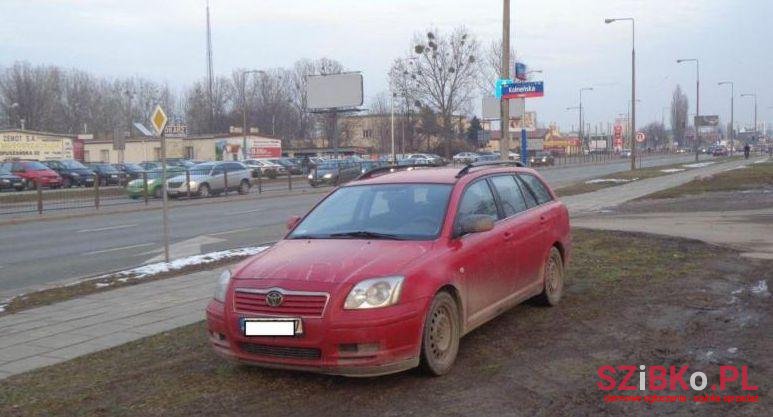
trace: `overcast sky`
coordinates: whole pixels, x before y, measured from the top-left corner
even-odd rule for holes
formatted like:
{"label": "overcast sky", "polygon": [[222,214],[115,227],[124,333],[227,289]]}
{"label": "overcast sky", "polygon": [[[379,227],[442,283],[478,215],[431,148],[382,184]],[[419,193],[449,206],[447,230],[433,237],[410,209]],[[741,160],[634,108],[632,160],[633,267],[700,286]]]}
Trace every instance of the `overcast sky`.
{"label": "overcast sky", "polygon": [[[624,21],[605,26],[603,18],[632,16],[637,19],[638,125],[659,119],[675,86],[680,83],[690,98],[690,113],[695,111],[695,64],[675,64],[677,57],[701,59],[701,113],[729,117],[729,87],[717,87],[718,80],[735,80],[736,93],[757,92],[760,120],[773,120],[773,28],[773,0],[512,0],[512,38],[519,57],[533,69],[543,69],[546,97],[527,101],[527,107],[538,112],[539,123],[557,122],[566,130],[577,123],[577,112],[564,109],[578,104],[578,89],[591,86],[595,91],[583,94],[588,123],[607,122],[626,111],[630,97],[630,24]],[[233,68],[266,68],[290,65],[299,58],[333,57],[350,69],[364,71],[366,97],[372,97],[387,88],[386,72],[392,59],[409,51],[412,34],[432,26],[444,31],[465,24],[484,45],[501,36],[502,0],[211,0],[213,31],[214,70],[219,74],[230,74]],[[141,76],[167,82],[178,88],[206,75],[205,47],[205,0],[0,0],[0,67],[18,61],[78,68],[103,76]],[[751,125],[753,110],[752,99],[736,97],[736,123]]]}

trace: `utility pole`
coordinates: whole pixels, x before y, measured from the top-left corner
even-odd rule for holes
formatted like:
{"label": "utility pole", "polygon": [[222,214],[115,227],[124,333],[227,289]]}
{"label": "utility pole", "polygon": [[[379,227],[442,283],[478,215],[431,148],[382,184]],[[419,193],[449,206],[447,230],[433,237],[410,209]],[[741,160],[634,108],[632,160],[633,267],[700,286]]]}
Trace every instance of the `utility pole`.
{"label": "utility pole", "polygon": [[209,123],[210,132],[214,132],[214,115],[213,92],[213,61],[212,52],[211,29],[209,0],[207,0],[206,7],[206,46],[207,68],[208,90],[208,96],[209,114],[210,118]]}
{"label": "utility pole", "polygon": [[[510,75],[509,67],[510,63],[510,0],[503,0],[503,17],[502,60],[501,79],[509,79]],[[500,158],[505,161],[509,160],[510,146],[509,117],[509,99],[501,99],[500,118],[500,126],[501,130],[500,145]]]}
{"label": "utility pole", "polygon": [[[696,62],[696,108],[695,121],[697,122],[698,118],[700,115],[700,81],[699,60],[694,58],[689,59],[679,59],[676,61],[677,63],[690,62]],[[694,123],[695,133],[695,142],[694,144],[695,156],[696,163],[699,159],[700,131],[700,126],[698,126],[698,123]]]}
{"label": "utility pole", "polygon": [[635,20],[632,16],[627,18],[621,18],[605,19],[605,23],[608,24],[618,21],[630,21],[632,30],[631,73],[632,78],[631,89],[631,117],[629,121],[631,126],[631,170],[636,170],[636,147],[635,134],[636,124],[635,120],[636,116],[636,70],[635,47]]}
{"label": "utility pole", "polygon": [[735,136],[734,129],[735,131],[734,124],[734,81],[723,81],[718,83],[718,85],[731,85],[730,116],[730,129],[729,133],[730,145],[730,155],[734,155],[734,142]]}
{"label": "utility pole", "polygon": [[395,126],[394,103],[395,92],[390,95],[390,108],[391,112],[390,121],[391,125],[390,130],[391,142],[391,146],[392,160],[395,161],[395,165],[397,162],[396,156],[395,141],[395,131],[394,133]]}

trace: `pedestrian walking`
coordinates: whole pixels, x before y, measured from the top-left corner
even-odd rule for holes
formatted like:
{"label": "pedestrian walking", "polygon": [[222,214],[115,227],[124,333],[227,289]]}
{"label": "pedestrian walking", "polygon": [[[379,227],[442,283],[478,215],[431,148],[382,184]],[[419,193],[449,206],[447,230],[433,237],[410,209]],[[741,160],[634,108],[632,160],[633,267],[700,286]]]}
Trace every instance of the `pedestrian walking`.
{"label": "pedestrian walking", "polygon": [[749,159],[750,155],[751,148],[749,144],[747,142],[744,147],[744,155],[745,159]]}

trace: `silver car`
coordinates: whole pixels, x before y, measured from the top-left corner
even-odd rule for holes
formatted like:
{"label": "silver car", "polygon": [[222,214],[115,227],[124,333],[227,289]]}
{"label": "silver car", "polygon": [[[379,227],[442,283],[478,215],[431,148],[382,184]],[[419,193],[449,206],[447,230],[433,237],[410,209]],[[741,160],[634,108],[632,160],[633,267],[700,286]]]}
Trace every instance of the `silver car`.
{"label": "silver car", "polygon": [[248,194],[251,186],[251,171],[241,162],[207,162],[190,167],[186,174],[179,175],[167,180],[168,196],[173,197],[188,195],[189,189],[191,194],[203,197],[220,194],[226,190],[226,184],[228,190],[235,190],[242,194]]}

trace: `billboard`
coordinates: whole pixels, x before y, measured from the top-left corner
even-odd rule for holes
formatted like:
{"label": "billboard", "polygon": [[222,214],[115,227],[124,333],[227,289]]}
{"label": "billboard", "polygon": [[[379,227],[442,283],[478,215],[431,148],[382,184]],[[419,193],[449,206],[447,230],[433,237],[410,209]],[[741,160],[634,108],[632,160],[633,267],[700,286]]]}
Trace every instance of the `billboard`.
{"label": "billboard", "polygon": [[523,117],[511,119],[509,125],[511,131],[519,131],[524,128],[527,131],[532,131],[536,130],[536,112],[525,112]]}
{"label": "billboard", "polygon": [[502,83],[501,90],[500,94],[503,99],[524,98],[544,97],[544,83],[541,81],[532,81],[530,82]]}
{"label": "billboard", "polygon": [[36,134],[17,132],[12,131],[0,134],[0,161],[9,158],[25,158],[42,160],[49,159],[73,159],[73,146],[71,138],[41,134]]}
{"label": "billboard", "polygon": [[[500,100],[492,96],[487,96],[482,99],[482,119],[487,120],[499,120],[501,115]],[[521,118],[525,112],[525,99],[517,99],[515,100],[510,100],[509,107],[510,118]]]}
{"label": "billboard", "polygon": [[526,65],[520,62],[516,62],[515,65],[515,75],[516,79],[523,81],[526,81],[528,77],[527,74],[527,69]]}
{"label": "billboard", "polygon": [[249,154],[251,158],[278,158],[282,156],[281,140],[269,139],[254,139],[249,142]]}
{"label": "billboard", "polygon": [[719,116],[715,115],[705,115],[701,116],[695,116],[694,125],[700,127],[715,127],[719,125]]}
{"label": "billboard", "polygon": [[307,76],[307,109],[312,110],[320,110],[357,107],[363,105],[363,78],[361,73],[340,73],[342,74],[320,75]]}

